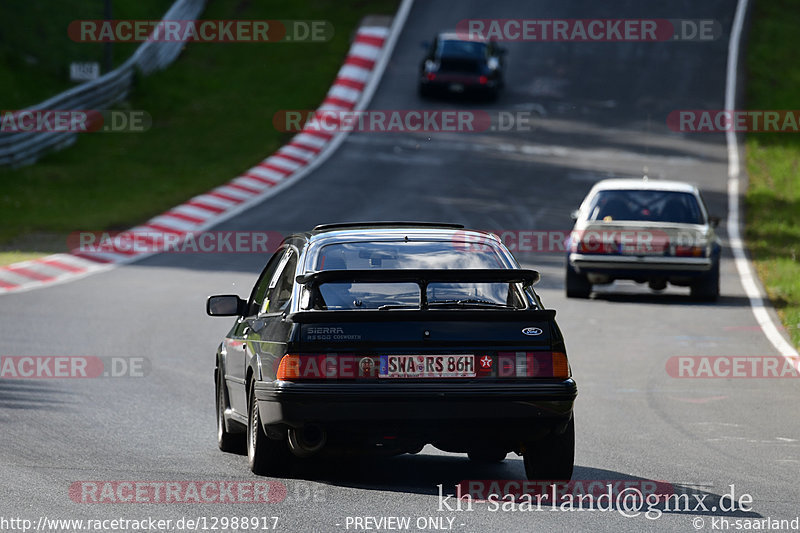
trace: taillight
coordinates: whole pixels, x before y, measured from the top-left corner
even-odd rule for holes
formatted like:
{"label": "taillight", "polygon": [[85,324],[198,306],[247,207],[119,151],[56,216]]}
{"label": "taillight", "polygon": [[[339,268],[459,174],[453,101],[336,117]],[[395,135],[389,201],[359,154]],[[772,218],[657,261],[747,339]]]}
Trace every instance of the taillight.
{"label": "taillight", "polygon": [[700,246],[686,246],[676,245],[674,249],[674,255],[682,257],[701,257],[705,255],[705,248]]}
{"label": "taillight", "polygon": [[433,81],[435,78],[435,73],[431,72],[428,72],[426,76],[429,81]]}
{"label": "taillight", "polygon": [[479,83],[482,85],[484,85],[488,83],[488,77],[484,75],[481,75],[479,78]]}
{"label": "taillight", "polygon": [[338,380],[344,379],[369,378],[376,377],[378,364],[375,358],[369,356],[358,358],[351,354],[286,354],[280,360],[276,374],[276,379],[284,381],[313,380],[329,379]]}
{"label": "taillight", "polygon": [[277,379],[285,381],[289,381],[294,380],[300,377],[300,356],[288,354],[282,357],[280,361],[277,373]]}
{"label": "taillight", "polygon": [[559,352],[552,352],[552,367],[553,377],[560,378],[569,378],[571,374],[567,357],[565,353]]}
{"label": "taillight", "polygon": [[567,379],[572,375],[566,354],[562,352],[538,351],[534,352],[498,352],[496,377],[507,377],[511,378],[518,377],[557,378]]}

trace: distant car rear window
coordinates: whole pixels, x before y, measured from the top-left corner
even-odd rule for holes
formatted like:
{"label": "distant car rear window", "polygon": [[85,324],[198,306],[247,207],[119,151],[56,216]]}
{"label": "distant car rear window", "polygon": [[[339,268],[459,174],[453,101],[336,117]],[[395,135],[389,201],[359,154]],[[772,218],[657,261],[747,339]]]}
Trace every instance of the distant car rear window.
{"label": "distant car rear window", "polygon": [[445,40],[440,42],[436,54],[440,57],[476,57],[478,58],[486,56],[487,43],[470,41]]}
{"label": "distant car rear window", "polygon": [[606,221],[643,221],[696,224],[704,224],[705,222],[701,209],[694,194],[671,191],[639,190],[608,190],[598,192],[593,201],[589,211],[589,220]]}

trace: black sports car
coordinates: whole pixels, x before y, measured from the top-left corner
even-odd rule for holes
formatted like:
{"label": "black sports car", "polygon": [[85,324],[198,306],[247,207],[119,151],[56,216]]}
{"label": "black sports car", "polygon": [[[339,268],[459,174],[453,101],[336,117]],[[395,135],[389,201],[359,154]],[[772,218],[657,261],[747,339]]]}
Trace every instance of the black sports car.
{"label": "black sports car", "polygon": [[292,459],[341,452],[418,453],[428,442],[447,452],[467,452],[472,460],[500,462],[511,450],[523,456],[527,475],[533,479],[570,479],[573,467],[574,437],[573,404],[577,392],[554,310],[546,310],[531,286],[540,278],[536,271],[522,269],[498,238],[489,233],[465,230],[461,226],[425,223],[330,224],[287,237],[261,273],[247,301],[233,295],[210,296],[207,302],[208,315],[238,317],[216,353],[217,428],[219,447],[226,452],[246,448],[253,472],[274,475],[285,471]]}
{"label": "black sports car", "polygon": [[427,97],[436,94],[477,94],[486,96],[492,99],[496,98],[504,84],[504,60],[505,50],[492,41],[476,38],[470,38],[454,33],[439,33],[430,46],[420,68],[419,91],[420,96]]}

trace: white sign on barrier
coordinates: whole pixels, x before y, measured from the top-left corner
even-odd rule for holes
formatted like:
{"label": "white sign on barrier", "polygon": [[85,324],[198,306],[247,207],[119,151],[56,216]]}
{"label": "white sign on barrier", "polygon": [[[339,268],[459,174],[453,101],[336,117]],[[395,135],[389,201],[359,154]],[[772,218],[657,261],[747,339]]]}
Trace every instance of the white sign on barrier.
{"label": "white sign on barrier", "polygon": [[70,80],[74,82],[90,81],[98,78],[100,74],[100,67],[98,62],[72,62],[70,65]]}

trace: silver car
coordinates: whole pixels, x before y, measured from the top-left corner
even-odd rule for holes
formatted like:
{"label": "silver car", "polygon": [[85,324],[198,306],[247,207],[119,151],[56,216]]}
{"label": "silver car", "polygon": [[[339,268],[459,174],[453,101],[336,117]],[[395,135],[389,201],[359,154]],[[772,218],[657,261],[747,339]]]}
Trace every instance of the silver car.
{"label": "silver car", "polygon": [[640,179],[607,179],[595,184],[578,209],[571,214],[575,223],[567,246],[566,295],[573,298],[588,298],[594,284],[606,284],[618,279],[625,279],[648,284],[652,290],[663,290],[668,284],[690,287],[691,296],[697,300],[714,301],[719,295],[720,242],[714,230],[720,219],[710,216],[698,188],[687,182]]}

